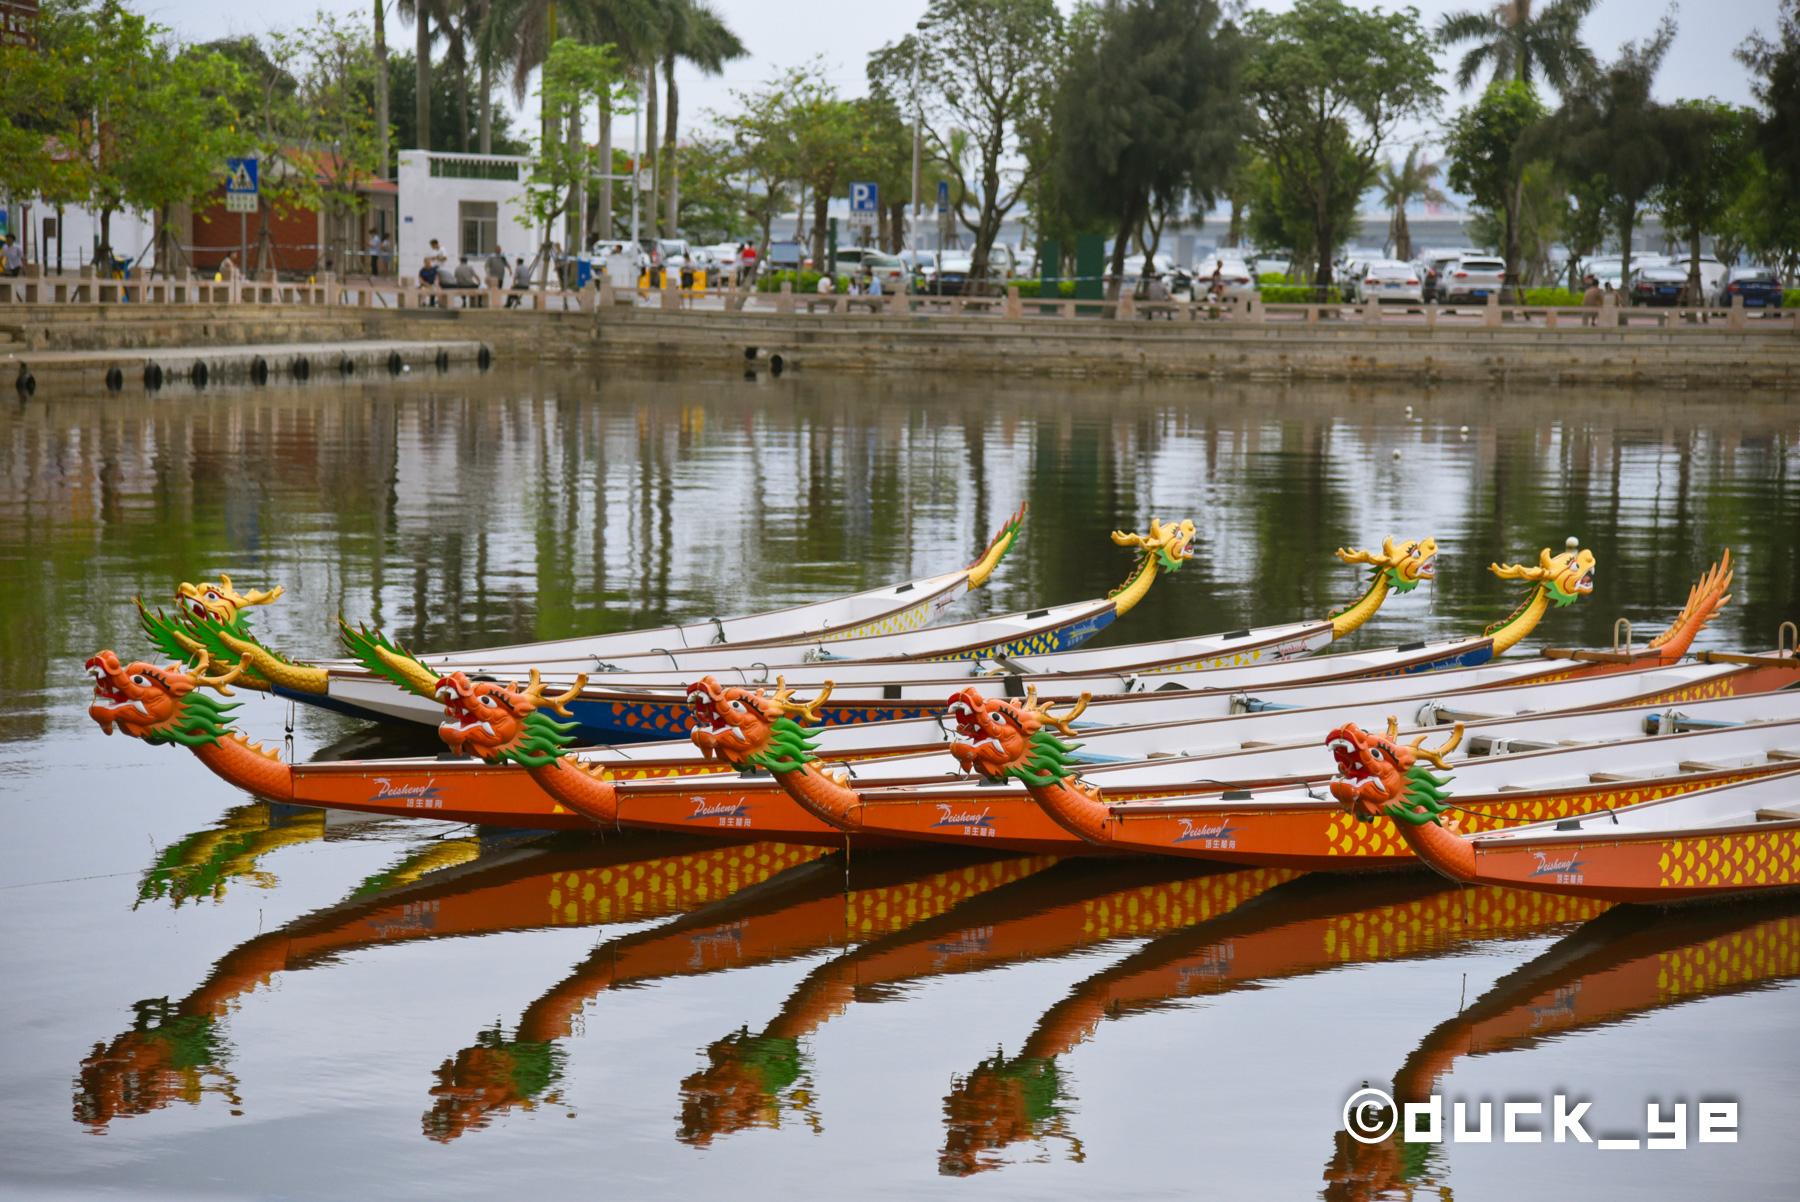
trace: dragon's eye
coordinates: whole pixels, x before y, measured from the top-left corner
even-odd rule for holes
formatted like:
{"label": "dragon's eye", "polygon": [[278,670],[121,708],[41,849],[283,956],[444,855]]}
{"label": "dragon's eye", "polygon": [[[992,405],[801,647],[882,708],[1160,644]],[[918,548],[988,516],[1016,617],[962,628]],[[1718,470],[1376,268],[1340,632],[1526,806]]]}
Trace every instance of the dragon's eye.
{"label": "dragon's eye", "polygon": [[1377,761],[1383,761],[1388,758],[1383,749],[1379,746],[1374,746],[1370,748],[1370,754],[1371,758]]}
{"label": "dragon's eye", "polygon": [[492,707],[496,704],[495,698],[491,695],[484,694],[479,697],[481,704]]}
{"label": "dragon's eye", "polygon": [[141,674],[133,674],[130,678],[131,682],[140,687],[149,687],[150,682],[146,677]]}
{"label": "dragon's eye", "polygon": [[728,703],[731,709],[740,713],[744,712],[745,708],[741,701],[733,700]]}
{"label": "dragon's eye", "polygon": [[1008,719],[1007,712],[997,710],[991,715],[993,720],[1000,725],[1005,725]]}
{"label": "dragon's eye", "polygon": [[208,589],[205,595],[209,600],[218,601],[222,600],[221,596],[216,590]]}

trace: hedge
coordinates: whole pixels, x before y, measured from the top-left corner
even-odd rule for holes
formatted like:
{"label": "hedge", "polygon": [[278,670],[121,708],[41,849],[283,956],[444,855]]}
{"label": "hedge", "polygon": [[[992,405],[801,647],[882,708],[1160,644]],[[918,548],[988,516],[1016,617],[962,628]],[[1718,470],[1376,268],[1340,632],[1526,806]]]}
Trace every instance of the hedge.
{"label": "hedge", "polygon": [[1583,294],[1559,287],[1546,287],[1542,288],[1525,288],[1523,303],[1527,306],[1556,307],[1569,307],[1580,306],[1583,302]]}
{"label": "hedge", "polygon": [[[1041,279],[1020,279],[1011,282],[1018,288],[1020,297],[1026,299],[1035,299],[1041,297]],[[1065,279],[1057,281],[1057,295],[1061,298],[1074,298],[1076,284],[1074,280]]]}
{"label": "hedge", "polygon": [[1341,290],[1335,286],[1327,287],[1322,301],[1313,285],[1276,283],[1265,282],[1270,278],[1278,280],[1282,277],[1266,277],[1258,291],[1262,304],[1340,303],[1342,299]]}
{"label": "hedge", "polygon": [[[811,270],[806,270],[796,273],[790,269],[759,275],[756,286],[758,292],[778,292],[783,282],[793,283],[795,293],[815,293],[823,273]],[[848,292],[850,276],[838,274],[835,278],[835,288],[839,293]]]}
{"label": "hedge", "polygon": [[1784,309],[1793,308],[1800,308],[1800,289],[1786,289],[1783,294],[1782,306]]}

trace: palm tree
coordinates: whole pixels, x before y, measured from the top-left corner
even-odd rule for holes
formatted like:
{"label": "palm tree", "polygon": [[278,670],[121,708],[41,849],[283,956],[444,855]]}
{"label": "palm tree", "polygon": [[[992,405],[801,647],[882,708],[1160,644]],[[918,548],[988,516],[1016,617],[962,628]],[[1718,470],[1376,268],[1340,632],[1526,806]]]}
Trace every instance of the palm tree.
{"label": "palm tree", "polygon": [[389,143],[390,129],[388,63],[388,52],[385,29],[385,13],[387,0],[373,0],[373,43],[376,62],[375,99],[376,148],[380,166],[377,173],[378,178],[384,180],[389,177]]}
{"label": "palm tree", "polygon": [[1455,74],[1458,87],[1467,90],[1486,66],[1491,66],[1493,81],[1512,79],[1529,84],[1538,73],[1558,92],[1566,94],[1572,85],[1596,71],[1595,57],[1580,39],[1579,26],[1593,8],[1597,0],[1554,0],[1535,13],[1533,0],[1501,0],[1490,9],[1446,14],[1439,23],[1437,37],[1446,46],[1467,42],[1476,42],[1464,55]]}
{"label": "palm tree", "polygon": [[431,46],[433,21],[442,29],[448,23],[447,0],[397,0],[397,8],[401,16],[413,21],[415,26],[416,84],[415,108],[418,149],[432,151],[431,124]]}
{"label": "palm tree", "polygon": [[1420,146],[1409,148],[1404,160],[1397,164],[1391,161],[1379,168],[1377,182],[1382,194],[1382,202],[1390,211],[1389,239],[1393,245],[1395,258],[1406,262],[1412,258],[1412,248],[1405,207],[1414,200],[1421,200],[1429,204],[1445,203],[1445,194],[1434,185],[1442,169],[1440,164],[1420,159]]}
{"label": "palm tree", "polygon": [[666,89],[666,122],[663,141],[669,156],[669,167],[663,174],[667,182],[666,223],[670,235],[677,233],[679,206],[679,170],[677,152],[679,96],[675,73],[677,60],[683,60],[710,76],[720,75],[727,61],[745,57],[748,52],[741,40],[706,0],[673,0],[669,7],[669,19],[662,46],[662,68]]}

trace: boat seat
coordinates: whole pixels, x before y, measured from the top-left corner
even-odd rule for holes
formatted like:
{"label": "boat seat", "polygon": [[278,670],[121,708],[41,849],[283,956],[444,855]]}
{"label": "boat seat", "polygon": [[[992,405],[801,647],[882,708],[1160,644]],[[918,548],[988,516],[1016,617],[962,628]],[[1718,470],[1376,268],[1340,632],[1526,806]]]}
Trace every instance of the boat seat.
{"label": "boat seat", "polygon": [[1785,821],[1800,820],[1800,809],[1763,808],[1755,811],[1755,819],[1760,822],[1765,821]]}
{"label": "boat seat", "polygon": [[1678,763],[1677,770],[1684,773],[1711,772],[1720,772],[1728,770],[1726,766],[1709,762],[1693,760],[1685,760]]}
{"label": "boat seat", "polygon": [[1259,741],[1254,740],[1241,742],[1240,747],[1245,750],[1264,749],[1278,746],[1278,744],[1267,741]]}
{"label": "boat seat", "polygon": [[1627,782],[1636,778],[1632,774],[1613,772],[1595,772],[1590,774],[1589,779],[1592,783],[1598,784]]}
{"label": "boat seat", "polygon": [[1767,752],[1767,759],[1774,761],[1793,761],[1800,762],[1800,750],[1790,749],[1773,749]]}

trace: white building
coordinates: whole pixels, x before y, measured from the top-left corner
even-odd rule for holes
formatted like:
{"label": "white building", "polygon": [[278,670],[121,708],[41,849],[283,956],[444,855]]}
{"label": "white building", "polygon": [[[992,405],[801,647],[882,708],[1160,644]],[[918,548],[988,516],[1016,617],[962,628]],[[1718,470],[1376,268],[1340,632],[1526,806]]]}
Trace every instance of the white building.
{"label": "white building", "polygon": [[[49,270],[76,271],[93,261],[100,238],[99,214],[81,205],[64,206],[61,211],[39,199],[15,200],[0,204],[5,213],[3,229],[17,235],[26,249],[28,261],[44,263]],[[151,213],[114,212],[109,226],[114,257],[148,265],[154,258],[154,219]]]}
{"label": "white building", "polygon": [[535,255],[541,235],[521,222],[527,213],[525,184],[527,159],[515,156],[443,153],[406,149],[398,153],[398,241],[399,271],[403,278],[415,275],[425,260],[431,239],[438,238],[442,251],[454,261],[461,256],[484,257],[498,247],[510,259],[523,257],[529,262]]}

